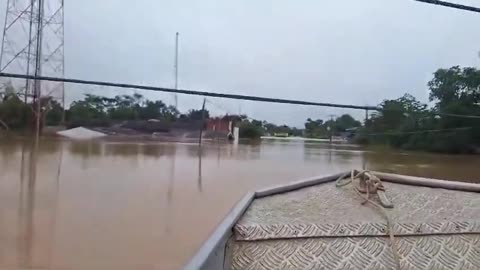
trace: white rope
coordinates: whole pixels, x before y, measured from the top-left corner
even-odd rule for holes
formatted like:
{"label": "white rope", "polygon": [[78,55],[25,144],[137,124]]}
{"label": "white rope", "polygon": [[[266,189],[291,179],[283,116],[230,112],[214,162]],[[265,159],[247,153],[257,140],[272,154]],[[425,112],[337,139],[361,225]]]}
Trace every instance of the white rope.
{"label": "white rope", "polygon": [[366,196],[362,195],[361,192],[362,191],[359,186],[355,186],[353,189],[356,193],[359,196],[364,200],[360,203],[363,205],[369,203],[377,208],[384,217],[386,219],[390,242],[395,263],[396,270],[401,270],[400,265],[400,258],[396,244],[393,229],[393,224],[387,213],[383,207],[370,199],[370,193],[374,193],[378,190],[385,190],[380,179],[370,172],[366,170],[361,171],[355,175],[355,170],[350,171],[350,177],[345,180],[344,178],[349,175],[344,175],[337,179],[336,184],[337,187],[342,187],[354,183],[354,179],[360,179],[360,177],[365,177],[366,187]]}

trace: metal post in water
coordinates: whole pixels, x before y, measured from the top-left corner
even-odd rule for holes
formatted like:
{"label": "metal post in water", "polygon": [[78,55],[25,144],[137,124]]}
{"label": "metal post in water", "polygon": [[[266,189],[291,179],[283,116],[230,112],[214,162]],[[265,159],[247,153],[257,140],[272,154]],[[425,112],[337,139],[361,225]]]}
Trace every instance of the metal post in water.
{"label": "metal post in water", "polygon": [[329,143],[332,144],[333,131],[334,127],[334,121],[333,119],[335,115],[331,114],[332,115],[329,115],[331,119],[330,126],[329,125],[330,130]]}
{"label": "metal post in water", "polygon": [[198,155],[198,179],[197,181],[198,185],[198,189],[201,193],[202,191],[202,153],[201,148],[199,148]]}
{"label": "metal post in water", "polygon": [[201,146],[202,138],[203,129],[205,120],[205,107],[206,99],[205,97],[203,102],[202,109],[202,119],[200,128],[199,141],[199,146]]}
{"label": "metal post in water", "polygon": [[205,97],[203,102],[202,109],[202,118],[201,122],[199,138],[198,158],[198,186],[200,193],[202,190],[202,159],[201,161],[202,155],[202,149],[201,145],[202,139],[202,135],[205,122],[205,107],[206,99]]}

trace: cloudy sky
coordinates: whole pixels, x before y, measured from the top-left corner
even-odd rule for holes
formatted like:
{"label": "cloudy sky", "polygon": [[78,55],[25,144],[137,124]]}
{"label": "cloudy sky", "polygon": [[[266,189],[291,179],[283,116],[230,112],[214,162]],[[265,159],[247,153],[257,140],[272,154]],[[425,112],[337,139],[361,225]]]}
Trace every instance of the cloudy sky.
{"label": "cloudy sky", "polygon": [[[375,105],[387,98],[396,98],[408,92],[424,102],[428,100],[427,82],[437,68],[455,65],[480,66],[480,14],[424,4],[409,0],[354,0],[332,1],[304,0],[235,0],[231,1],[211,0],[194,1],[178,0],[101,0],[65,0],[65,77],[173,87],[174,83],[173,69],[175,32],[180,31],[179,88],[326,102]],[[330,114],[350,113],[360,118],[364,113],[348,110],[270,104],[209,98],[207,105],[214,113],[246,113],[252,117],[301,126],[307,117],[325,118]],[[67,102],[80,97],[86,92],[113,95],[116,90],[110,89],[68,85],[67,89]],[[193,107],[201,108],[201,97],[179,96],[179,109],[186,110]],[[172,94],[144,93],[146,97],[163,99],[167,103],[173,103]],[[4,21],[4,12],[7,0],[0,0],[0,22]],[[480,6],[479,0],[457,0],[465,4]]]}

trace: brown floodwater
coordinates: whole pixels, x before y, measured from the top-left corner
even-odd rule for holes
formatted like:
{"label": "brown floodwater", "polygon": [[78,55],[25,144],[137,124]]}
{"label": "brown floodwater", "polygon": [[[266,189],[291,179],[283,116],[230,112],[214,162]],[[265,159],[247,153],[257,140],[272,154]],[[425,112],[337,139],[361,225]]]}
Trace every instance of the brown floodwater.
{"label": "brown floodwater", "polygon": [[195,252],[233,205],[248,191],[319,175],[324,175],[361,167],[390,172],[471,182],[480,182],[480,158],[476,156],[456,156],[390,151],[370,151],[354,146],[331,146],[327,144],[278,141],[267,141],[253,145],[225,145],[205,144],[200,152],[197,145],[149,143],[80,142],[43,139],[36,149],[29,140],[0,138],[0,269],[63,269],[67,270],[150,269],[179,269]]}

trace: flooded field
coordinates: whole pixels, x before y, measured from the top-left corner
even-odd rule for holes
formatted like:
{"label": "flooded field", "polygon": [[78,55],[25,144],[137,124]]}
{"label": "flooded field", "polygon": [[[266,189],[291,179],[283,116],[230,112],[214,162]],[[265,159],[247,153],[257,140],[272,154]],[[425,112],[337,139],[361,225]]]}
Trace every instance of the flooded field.
{"label": "flooded field", "polygon": [[17,139],[0,139],[0,269],[67,269],[71,270],[140,269],[179,269],[194,253],[237,200],[247,191],[318,175],[323,175],[361,167],[376,170],[470,182],[480,182],[480,156],[455,156],[366,150],[355,146],[332,146],[325,144],[307,142],[267,141],[254,145],[204,145],[201,152],[197,145],[177,144],[84,142],[74,142],[49,139],[42,140],[36,152],[29,141]]}

